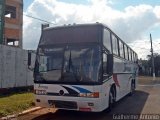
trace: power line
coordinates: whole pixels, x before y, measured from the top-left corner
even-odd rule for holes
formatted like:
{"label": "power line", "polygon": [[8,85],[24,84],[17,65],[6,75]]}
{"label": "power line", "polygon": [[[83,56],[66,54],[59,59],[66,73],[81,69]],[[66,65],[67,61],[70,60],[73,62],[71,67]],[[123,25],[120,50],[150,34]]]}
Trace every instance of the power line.
{"label": "power line", "polygon": [[148,50],[151,50],[146,48],[140,47],[139,47],[135,44],[140,43],[146,42],[145,43],[150,41],[136,41],[132,43],[128,43],[128,45],[134,48],[136,45],[136,48]]}
{"label": "power line", "polygon": [[22,14],[30,18],[38,20],[49,24],[52,24],[56,25],[56,24],[43,19],[31,16],[32,15]]}
{"label": "power line", "polygon": [[137,48],[145,50],[143,49],[147,50],[151,50],[148,48],[138,47],[134,45],[128,45],[131,46],[133,48]]}
{"label": "power line", "polygon": [[[150,48],[139,47],[135,44],[137,43],[139,43],[137,42],[133,44],[133,43],[129,44],[130,47],[131,45],[131,47],[140,49],[145,50],[149,50],[150,52]],[[154,41],[152,41],[153,47],[160,47],[160,44],[158,44]],[[141,41],[141,43],[145,42],[144,45],[146,42],[150,42],[148,41]],[[160,50],[156,50],[158,49],[154,50],[155,51],[160,51]],[[140,40],[139,42],[140,43]]]}

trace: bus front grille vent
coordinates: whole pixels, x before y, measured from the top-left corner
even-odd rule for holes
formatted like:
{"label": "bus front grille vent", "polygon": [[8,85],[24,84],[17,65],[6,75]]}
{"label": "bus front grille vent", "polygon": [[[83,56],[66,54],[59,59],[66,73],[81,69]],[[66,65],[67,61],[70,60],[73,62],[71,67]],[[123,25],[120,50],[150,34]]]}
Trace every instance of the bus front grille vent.
{"label": "bus front grille vent", "polygon": [[66,101],[52,100],[48,100],[48,103],[53,105],[57,108],[71,109],[77,109],[78,107],[77,108],[77,103],[73,101]]}

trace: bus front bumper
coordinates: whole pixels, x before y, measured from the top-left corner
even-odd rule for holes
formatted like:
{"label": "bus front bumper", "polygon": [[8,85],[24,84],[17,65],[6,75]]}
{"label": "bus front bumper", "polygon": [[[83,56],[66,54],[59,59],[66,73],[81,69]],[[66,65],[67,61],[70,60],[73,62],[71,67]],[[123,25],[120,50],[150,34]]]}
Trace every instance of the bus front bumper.
{"label": "bus front bumper", "polygon": [[50,107],[59,109],[70,110],[82,111],[95,112],[100,112],[104,110],[105,109],[102,103],[100,98],[93,98],[77,97],[69,97],[55,96],[57,97],[52,96],[40,95],[35,95],[36,99],[36,106],[46,107]]}

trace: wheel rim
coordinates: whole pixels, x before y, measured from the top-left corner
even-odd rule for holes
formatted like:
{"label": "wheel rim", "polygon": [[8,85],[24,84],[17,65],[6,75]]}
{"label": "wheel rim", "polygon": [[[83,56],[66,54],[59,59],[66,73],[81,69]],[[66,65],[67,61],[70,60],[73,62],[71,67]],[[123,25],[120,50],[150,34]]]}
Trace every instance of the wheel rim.
{"label": "wheel rim", "polygon": [[111,92],[110,94],[110,104],[114,103],[113,102],[113,96]]}
{"label": "wheel rim", "polygon": [[114,102],[114,99],[113,94],[114,93],[110,92],[110,106],[112,106]]}

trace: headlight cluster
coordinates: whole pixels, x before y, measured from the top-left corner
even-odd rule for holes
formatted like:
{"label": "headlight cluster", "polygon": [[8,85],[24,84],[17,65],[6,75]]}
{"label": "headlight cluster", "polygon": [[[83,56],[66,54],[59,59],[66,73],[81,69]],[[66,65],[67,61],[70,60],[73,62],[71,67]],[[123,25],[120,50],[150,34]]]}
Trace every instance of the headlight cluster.
{"label": "headlight cluster", "polygon": [[47,94],[46,90],[34,90],[34,93],[38,95],[46,95]]}
{"label": "headlight cluster", "polygon": [[82,97],[97,98],[99,98],[99,92],[94,92],[92,93],[80,93],[79,96]]}

